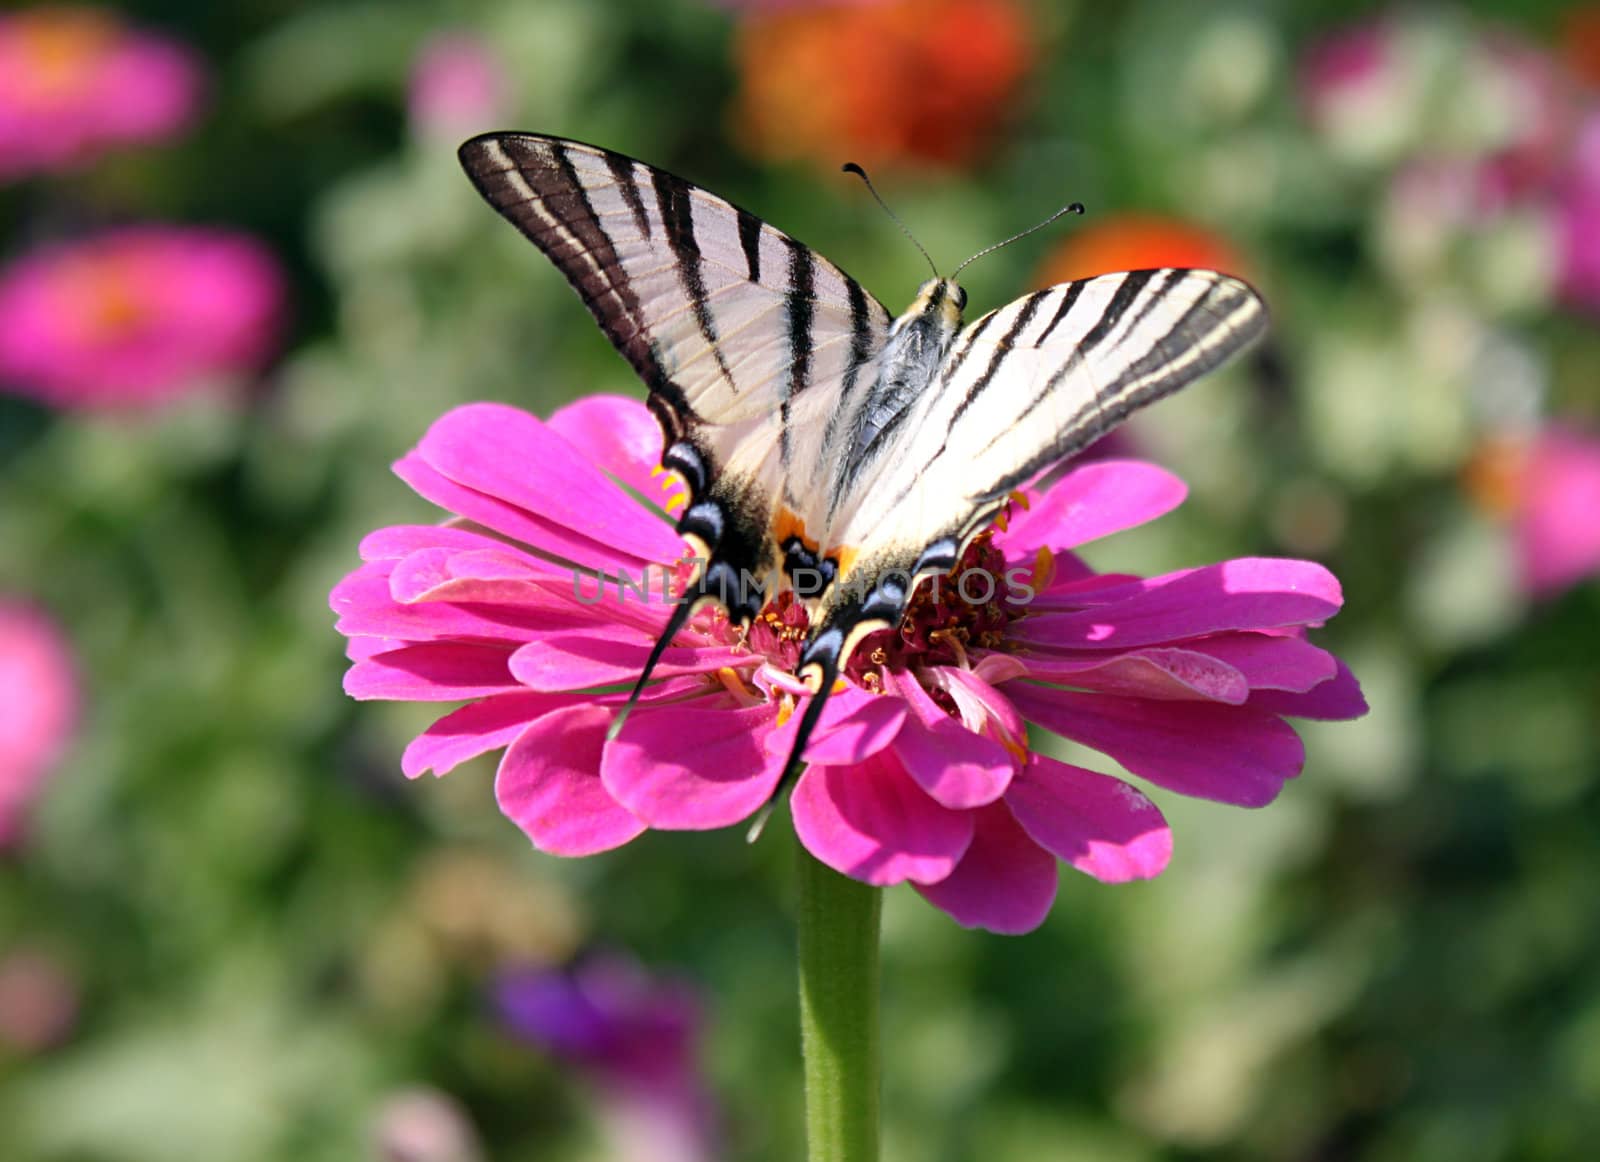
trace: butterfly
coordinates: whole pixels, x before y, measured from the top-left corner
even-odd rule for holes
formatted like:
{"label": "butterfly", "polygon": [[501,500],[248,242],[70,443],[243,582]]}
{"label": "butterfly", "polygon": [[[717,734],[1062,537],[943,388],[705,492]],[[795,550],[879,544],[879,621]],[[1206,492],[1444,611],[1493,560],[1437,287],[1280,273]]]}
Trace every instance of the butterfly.
{"label": "butterfly", "polygon": [[834,263],[747,211],[673,174],[612,151],[559,137],[495,132],[469,140],[458,151],[464,169],[483,197],[554,262],[649,389],[648,405],[664,435],[661,466],[681,477],[689,497],[676,526],[699,563],[635,685],[636,699],[663,651],[694,612],[710,603],[746,629],[781,588],[792,589],[810,615],[795,674],[811,691],[779,790],[792,782],[823,707],[854,650],[868,634],[898,625],[920,580],[952,571],[969,542],[1001,512],[1013,492],[1093,441],[1129,414],[1215,368],[1266,330],[1266,308],[1249,284],[1220,272],[1195,269],[1151,269],[1104,275],[1038,290],[962,325],[968,295],[952,278],[930,278],[898,318]]}

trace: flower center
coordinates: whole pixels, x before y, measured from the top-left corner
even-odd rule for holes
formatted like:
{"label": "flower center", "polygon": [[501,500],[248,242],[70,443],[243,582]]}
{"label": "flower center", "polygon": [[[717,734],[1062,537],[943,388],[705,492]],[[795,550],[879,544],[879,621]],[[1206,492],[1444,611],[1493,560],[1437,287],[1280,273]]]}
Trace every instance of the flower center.
{"label": "flower center", "polygon": [[[933,665],[966,665],[969,649],[1004,649],[1005,627],[1024,613],[1017,599],[1027,578],[1008,572],[1005,557],[992,543],[992,531],[984,531],[968,546],[952,572],[925,580],[918,585],[898,628],[877,631],[860,642],[845,670],[845,676],[868,691],[883,692],[885,671],[905,672]],[[810,627],[808,610],[793,591],[784,591],[767,602],[743,639],[749,649],[767,659],[776,669],[793,674]],[[733,631],[719,612],[712,622],[733,641]],[[681,562],[676,569],[680,589],[690,574],[689,563]],[[937,699],[943,691],[932,690]]]}
{"label": "flower center", "polygon": [[[985,530],[967,547],[954,569],[944,575],[926,579],[918,585],[898,628],[876,631],[861,642],[845,670],[848,677],[866,690],[882,691],[884,671],[906,671],[934,665],[966,665],[969,649],[1003,649],[1005,627],[1023,613],[1012,601],[1015,593],[1014,579],[1008,577],[1005,556],[992,545],[992,531]],[[942,691],[932,690],[938,701]]]}
{"label": "flower center", "polygon": [[136,333],[151,317],[149,279],[142,277],[136,263],[128,259],[103,256],[66,263],[56,274],[54,289],[64,316],[73,320],[81,336],[91,343],[112,343]]}
{"label": "flower center", "polygon": [[21,67],[15,78],[27,97],[45,101],[73,94],[85,88],[95,75],[114,38],[114,25],[109,18],[94,12],[68,12],[64,13],[38,13],[18,18],[16,31]]}

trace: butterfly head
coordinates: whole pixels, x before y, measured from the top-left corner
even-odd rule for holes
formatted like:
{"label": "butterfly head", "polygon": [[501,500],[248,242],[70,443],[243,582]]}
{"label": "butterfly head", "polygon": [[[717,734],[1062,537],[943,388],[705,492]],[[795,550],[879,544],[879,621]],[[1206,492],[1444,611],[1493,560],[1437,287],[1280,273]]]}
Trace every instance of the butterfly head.
{"label": "butterfly head", "polygon": [[935,321],[942,328],[959,329],[967,299],[967,292],[952,279],[936,278],[927,281],[920,286],[917,298],[901,319],[923,318]]}

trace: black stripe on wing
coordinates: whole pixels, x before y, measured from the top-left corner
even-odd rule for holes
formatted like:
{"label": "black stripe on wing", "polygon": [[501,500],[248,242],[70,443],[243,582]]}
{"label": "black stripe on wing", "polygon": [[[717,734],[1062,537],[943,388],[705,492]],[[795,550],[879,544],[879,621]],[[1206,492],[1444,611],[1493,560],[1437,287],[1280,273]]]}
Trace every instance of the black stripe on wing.
{"label": "black stripe on wing", "polygon": [[[1233,277],[1218,275],[1153,341],[1104,383],[1095,383],[1093,395],[1063,424],[1050,446],[1029,458],[984,493],[988,497],[1006,494],[1049,464],[1079,450],[1139,407],[1174,391],[1213,370],[1265,332],[1268,317],[1259,297],[1247,284]],[[1110,316],[1124,314],[1136,296],[1158,273],[1164,275],[1147,301],[1123,333],[1129,336],[1181,284],[1195,275],[1209,275],[1214,272],[1176,269],[1130,272],[1093,328],[1015,418],[1011,428],[1027,423],[1072,374],[1086,374],[1090,354],[1116,324]],[[986,453],[1008,434],[1003,429],[978,454]],[[1082,282],[1066,288],[1074,300]],[[1123,293],[1137,279],[1136,291]],[[1095,335],[1095,345],[1088,344],[1088,335]]]}
{"label": "black stripe on wing", "polygon": [[[681,391],[671,382],[653,347],[638,298],[572,164],[566,144],[558,139],[495,133],[468,140],[457,152],[462,166],[482,196],[551,259],[586,304],[606,335],[666,407],[654,409],[670,444],[685,437],[692,411]],[[633,160],[609,151],[596,150],[616,179],[636,223],[642,221],[648,237],[648,218],[633,173]]]}
{"label": "black stripe on wing", "polygon": [[719,343],[716,325],[711,312],[701,266],[701,253],[693,222],[691,198],[688,183],[661,170],[654,170],[651,175],[657,199],[658,212],[664,225],[667,240],[677,263],[678,276],[702,337],[715,358],[719,371],[731,389],[738,391]]}
{"label": "black stripe on wing", "polygon": [[781,390],[780,457],[786,476],[790,468],[791,447],[790,424],[791,400],[809,385],[814,344],[812,335],[815,313],[815,271],[813,255],[809,248],[791,239],[789,243],[788,292],[786,299],[786,330],[790,357],[789,372]]}
{"label": "black stripe on wing", "polygon": [[[997,341],[989,362],[962,400],[953,414],[950,422],[952,428],[969,408],[974,405],[994,379],[1008,353],[1012,350],[1018,337],[1032,320],[1042,301],[1048,297],[1048,292],[1035,292],[1022,300],[1022,306],[1009,329]],[[951,371],[959,369],[960,361],[956,361]],[[972,338],[977,339],[976,328]]]}

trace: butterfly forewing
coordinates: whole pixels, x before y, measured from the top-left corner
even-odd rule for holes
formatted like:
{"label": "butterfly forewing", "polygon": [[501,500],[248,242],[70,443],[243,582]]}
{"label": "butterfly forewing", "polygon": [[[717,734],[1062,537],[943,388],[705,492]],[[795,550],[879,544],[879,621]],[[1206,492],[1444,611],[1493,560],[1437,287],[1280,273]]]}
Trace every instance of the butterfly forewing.
{"label": "butterfly forewing", "polygon": [[829,539],[857,548],[867,561],[892,545],[896,559],[919,556],[930,545],[962,542],[1009,493],[1046,468],[1087,445],[1134,410],[1193,381],[1261,334],[1267,317],[1259,297],[1241,280],[1212,271],[1168,269],[1106,275],[1033,293],[975,321],[959,337],[939,373],[871,477],[840,508],[849,516]]}

